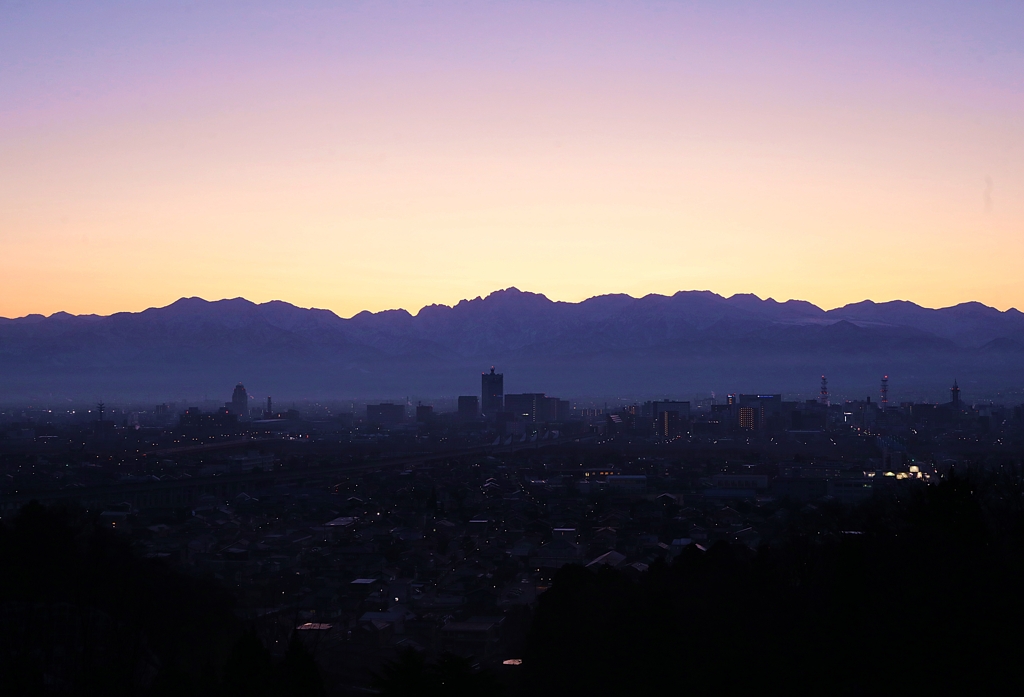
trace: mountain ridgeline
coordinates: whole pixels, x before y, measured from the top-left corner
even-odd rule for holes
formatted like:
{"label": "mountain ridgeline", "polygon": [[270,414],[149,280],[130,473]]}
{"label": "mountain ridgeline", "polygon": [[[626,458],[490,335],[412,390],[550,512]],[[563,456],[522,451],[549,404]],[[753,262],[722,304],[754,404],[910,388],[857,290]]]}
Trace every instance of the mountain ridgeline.
{"label": "mountain ridgeline", "polygon": [[874,395],[880,375],[889,373],[897,399],[940,399],[954,378],[975,397],[1024,387],[1024,314],[1014,309],[1003,312],[975,302],[933,310],[903,301],[880,303],[866,301],[827,311],[807,302],[764,300],[752,295],[721,296],[707,291],[680,292],[670,296],[603,295],[578,303],[554,302],[544,296],[511,288],[453,306],[429,305],[413,315],[404,310],[361,313],[347,320],[327,310],[300,308],[278,300],[258,305],[241,298],[211,302],[187,297],[165,307],[108,316],[58,314],[0,320],[0,402],[29,399],[160,399],[224,394],[238,380],[255,392],[298,398],[330,399],[477,394],[480,371],[493,364],[505,373],[505,391],[576,395],[674,395],[687,398],[702,392],[753,391],[814,395],[821,374],[827,374],[836,395]]}

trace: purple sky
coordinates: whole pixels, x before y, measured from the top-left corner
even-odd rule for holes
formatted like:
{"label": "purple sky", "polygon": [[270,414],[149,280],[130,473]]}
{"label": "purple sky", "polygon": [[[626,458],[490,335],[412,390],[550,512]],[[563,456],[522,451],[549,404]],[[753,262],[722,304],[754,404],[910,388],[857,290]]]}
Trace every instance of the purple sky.
{"label": "purple sky", "polygon": [[1003,308],[1024,305],[1018,262],[1024,255],[1024,3],[906,3],[521,3],[75,3],[0,2],[0,314],[132,311],[187,295],[287,300],[342,312],[455,301],[512,284],[570,301],[605,292],[664,293],[693,288],[803,298],[830,307],[857,300],[903,298],[934,306],[975,299]]}

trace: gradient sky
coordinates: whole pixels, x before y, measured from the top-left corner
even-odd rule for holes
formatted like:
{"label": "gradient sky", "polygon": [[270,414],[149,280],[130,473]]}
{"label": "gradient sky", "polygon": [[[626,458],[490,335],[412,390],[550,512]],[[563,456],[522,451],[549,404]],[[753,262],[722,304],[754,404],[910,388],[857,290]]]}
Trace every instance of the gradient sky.
{"label": "gradient sky", "polygon": [[107,313],[166,304],[182,296],[281,299],[340,313],[453,302],[512,285],[569,301],[614,291],[639,295],[689,289],[806,299],[828,308],[864,299],[908,299],[933,308],[975,299],[1003,309],[1024,304],[1024,2],[869,2],[628,2],[304,3],[218,2],[0,2],[0,317],[39,312]]}

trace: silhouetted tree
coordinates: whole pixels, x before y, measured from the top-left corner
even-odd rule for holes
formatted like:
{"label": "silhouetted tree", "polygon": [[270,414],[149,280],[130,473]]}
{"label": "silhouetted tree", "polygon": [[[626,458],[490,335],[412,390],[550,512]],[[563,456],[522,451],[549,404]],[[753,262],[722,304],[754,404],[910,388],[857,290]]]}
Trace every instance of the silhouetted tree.
{"label": "silhouetted tree", "polygon": [[277,669],[276,694],[282,697],[322,697],[325,693],[324,686],[320,672],[312,654],[299,637],[297,633],[293,633],[285,655]]}
{"label": "silhouetted tree", "polygon": [[475,666],[472,660],[452,654],[442,654],[436,661],[427,662],[422,653],[410,648],[402,651],[396,660],[386,663],[379,672],[373,675],[372,684],[385,697],[489,697],[502,695],[504,691],[500,682],[493,673]]}
{"label": "silhouetted tree", "polygon": [[273,695],[272,680],[274,676],[273,663],[271,655],[253,628],[241,634],[226,662],[224,672],[225,694],[229,697],[260,697]]}
{"label": "silhouetted tree", "polygon": [[0,695],[32,694],[44,685],[48,692],[73,695],[126,694],[195,694],[217,686],[216,670],[238,630],[230,596],[212,584],[176,572],[162,562],[136,558],[125,540],[99,525],[82,510],[72,507],[46,507],[34,502],[24,507],[13,519],[0,524],[0,670]]}
{"label": "silhouetted tree", "polygon": [[427,694],[428,685],[426,661],[422,653],[411,648],[407,648],[400,652],[396,660],[386,663],[381,667],[380,671],[372,676],[372,684],[385,697],[421,697]]}
{"label": "silhouetted tree", "polygon": [[794,509],[787,531],[757,552],[720,541],[704,553],[691,546],[670,565],[654,564],[635,580],[606,566],[596,573],[575,565],[559,570],[550,589],[540,597],[525,651],[523,669],[526,692],[533,695],[616,695],[670,690],[730,694],[777,692],[804,694],[979,694],[1016,693],[1024,689],[1024,676],[1015,667],[1024,638],[1010,629],[1024,620],[1024,602],[1018,590],[1024,582],[1024,521],[1021,488],[952,477],[936,485],[901,489],[900,497],[881,498],[853,511],[830,505]]}
{"label": "silhouetted tree", "polygon": [[430,667],[429,673],[433,684],[433,695],[449,697],[488,697],[501,694],[501,686],[493,674],[488,671],[477,668],[470,659],[447,653],[441,655]]}

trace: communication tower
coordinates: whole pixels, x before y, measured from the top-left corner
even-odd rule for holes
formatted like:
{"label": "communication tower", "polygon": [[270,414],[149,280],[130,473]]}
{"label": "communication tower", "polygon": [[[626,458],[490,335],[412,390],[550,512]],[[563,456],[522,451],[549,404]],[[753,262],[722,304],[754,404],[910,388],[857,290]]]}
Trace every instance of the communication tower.
{"label": "communication tower", "polygon": [[826,376],[822,374],[821,379],[820,397],[819,401],[822,405],[826,407],[830,405],[830,400],[828,386],[828,381]]}

